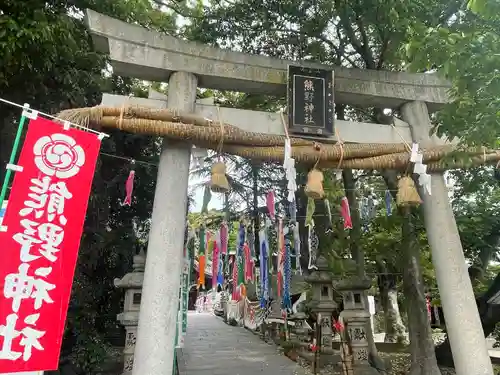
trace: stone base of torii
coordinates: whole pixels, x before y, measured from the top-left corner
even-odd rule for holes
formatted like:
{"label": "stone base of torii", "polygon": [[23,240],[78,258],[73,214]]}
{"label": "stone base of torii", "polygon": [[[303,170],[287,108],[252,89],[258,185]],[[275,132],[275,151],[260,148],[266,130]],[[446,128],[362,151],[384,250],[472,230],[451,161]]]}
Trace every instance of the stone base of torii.
{"label": "stone base of torii", "polygon": [[[286,89],[286,69],[288,61],[219,50],[215,48],[189,43],[88,11],[87,23],[97,48],[110,53],[111,61],[116,74],[160,82],[168,79],[168,96],[166,100],[150,100],[112,96],[105,96],[102,103],[108,105],[139,104],[199,114],[218,121],[216,107],[196,103],[196,88],[200,87],[267,94],[284,94]],[[133,375],[172,375],[180,278],[177,272],[181,269],[191,144],[164,140],[160,157],[149,239],[133,371]],[[494,375],[492,369],[458,231],[448,196],[448,191],[442,174],[432,174],[432,196],[422,193],[425,222],[457,375]],[[432,75],[420,75],[339,68],[336,72],[335,95],[336,103],[399,109],[403,120],[397,122],[398,130],[386,125],[337,121],[344,142],[382,143],[401,143],[401,136],[409,143],[414,141],[424,148],[442,141],[428,136],[431,126],[428,110],[436,110],[448,101],[447,91],[449,84]],[[245,129],[264,133],[283,134],[283,127],[278,116],[270,113],[221,108],[220,115],[224,121]],[[308,63],[312,67],[321,65]]]}

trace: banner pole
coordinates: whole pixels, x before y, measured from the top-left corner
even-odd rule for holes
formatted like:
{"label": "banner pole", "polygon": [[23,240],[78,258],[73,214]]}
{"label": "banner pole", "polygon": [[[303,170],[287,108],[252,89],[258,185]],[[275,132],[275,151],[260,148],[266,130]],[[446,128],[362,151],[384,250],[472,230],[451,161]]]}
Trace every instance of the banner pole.
{"label": "banner pole", "polygon": [[[18,127],[10,157],[9,162],[10,165],[14,164],[17,153],[19,146],[22,133],[26,119],[26,117],[24,110],[19,122]],[[0,207],[2,207],[3,202],[4,202],[10,180],[11,179],[12,171],[11,169],[7,169],[5,175],[4,180],[0,194]],[[26,110],[29,106],[25,103]]]}

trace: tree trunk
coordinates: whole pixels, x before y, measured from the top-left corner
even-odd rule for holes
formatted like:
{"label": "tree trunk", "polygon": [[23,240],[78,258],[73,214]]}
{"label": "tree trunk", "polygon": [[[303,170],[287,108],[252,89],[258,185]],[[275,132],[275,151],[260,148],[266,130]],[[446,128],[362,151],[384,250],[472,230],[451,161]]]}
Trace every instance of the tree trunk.
{"label": "tree trunk", "polygon": [[423,280],[421,270],[419,249],[416,240],[416,234],[413,227],[411,209],[407,207],[401,210],[403,214],[402,240],[403,256],[403,260],[402,267],[404,291],[407,298],[406,306],[408,318],[411,355],[411,362],[410,375],[440,375],[440,371],[437,363],[432,337],[432,333],[428,316],[425,297]]}
{"label": "tree trunk", "polygon": [[[410,208],[406,208],[399,211],[403,217],[401,246],[402,250],[402,261],[400,267],[403,277],[403,288],[406,299],[406,311],[408,318],[408,327],[410,344],[411,364],[409,375],[441,375],[434,351],[434,344],[432,338],[432,333],[427,311],[423,279],[421,269],[419,249],[418,244],[416,240],[417,236],[412,221],[412,214]],[[394,171],[385,171],[383,174],[384,179],[394,199],[396,198],[397,188],[397,173]]]}
{"label": "tree trunk", "polygon": [[379,288],[381,301],[384,313],[385,323],[385,337],[384,341],[388,343],[407,343],[406,329],[402,321],[398,303],[397,279],[394,272],[389,272],[387,265],[384,261],[377,262],[377,266],[379,273],[377,280]]}

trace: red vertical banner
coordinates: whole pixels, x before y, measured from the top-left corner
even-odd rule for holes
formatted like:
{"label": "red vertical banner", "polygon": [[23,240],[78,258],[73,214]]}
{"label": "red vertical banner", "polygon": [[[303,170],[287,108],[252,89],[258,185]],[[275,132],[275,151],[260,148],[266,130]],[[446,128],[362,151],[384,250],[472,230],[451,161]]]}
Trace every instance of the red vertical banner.
{"label": "red vertical banner", "polygon": [[23,168],[15,174],[3,225],[7,227],[7,232],[0,232],[0,373],[57,369],[74,273],[93,176],[101,142],[98,135],[72,128],[66,130],[61,125],[42,118],[30,121],[25,141],[17,165]]}

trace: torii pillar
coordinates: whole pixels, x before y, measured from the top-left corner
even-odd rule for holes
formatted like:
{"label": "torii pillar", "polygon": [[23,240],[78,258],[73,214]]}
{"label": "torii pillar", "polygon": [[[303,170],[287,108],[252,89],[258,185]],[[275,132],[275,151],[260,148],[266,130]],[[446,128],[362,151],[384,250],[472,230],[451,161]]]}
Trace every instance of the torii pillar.
{"label": "torii pillar", "polygon": [[[421,191],[426,231],[430,247],[446,324],[447,333],[450,341],[453,358],[457,375],[493,375],[493,370],[487,347],[481,322],[468,272],[460,238],[453,211],[449,200],[447,187],[442,173],[432,173],[431,178],[431,195]],[[403,119],[409,123],[414,141],[422,147],[429,147],[435,144],[429,135],[431,124],[427,107],[424,102],[415,101],[403,105],[401,109]]]}
{"label": "torii pillar", "polygon": [[[169,141],[164,138],[160,157],[149,236],[136,346],[134,356],[133,375],[161,375],[172,374],[174,355],[180,281],[179,272],[182,266],[190,158],[191,144]],[[194,112],[197,84],[197,79],[192,73],[176,72],[169,77],[167,107],[187,113]]]}
{"label": "torii pillar", "polygon": [[[168,102],[169,106],[218,121],[224,121],[249,131],[283,135],[284,131],[280,115],[266,112],[251,111],[202,105],[194,106],[196,84],[203,88],[282,96],[286,93],[287,64],[311,68],[332,69],[318,63],[290,61],[220,49],[185,41],[86,10],[86,22],[98,50],[109,54],[115,74],[151,81],[161,82],[171,75]],[[171,375],[175,327],[184,222],[189,159],[189,148],[180,144],[164,144],[161,156],[145,274],[144,291],[141,309],[134,375]],[[437,111],[450,101],[448,90],[451,84],[435,74],[416,74],[335,67],[335,100],[337,104],[383,108],[398,108],[403,105],[403,116],[411,125],[412,135],[408,124],[395,127],[381,124],[355,123],[337,120],[336,128],[346,143],[400,143],[402,138],[409,143],[413,139],[425,146],[428,141],[429,118],[426,110]],[[492,375],[476,307],[454,218],[440,174],[432,178],[433,196],[424,198],[426,222],[458,375]],[[186,70],[197,75],[199,83],[192,74],[174,72]],[[145,98],[130,98],[139,105]]]}

